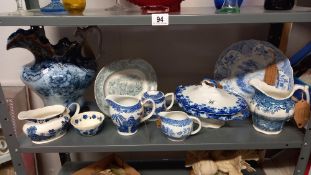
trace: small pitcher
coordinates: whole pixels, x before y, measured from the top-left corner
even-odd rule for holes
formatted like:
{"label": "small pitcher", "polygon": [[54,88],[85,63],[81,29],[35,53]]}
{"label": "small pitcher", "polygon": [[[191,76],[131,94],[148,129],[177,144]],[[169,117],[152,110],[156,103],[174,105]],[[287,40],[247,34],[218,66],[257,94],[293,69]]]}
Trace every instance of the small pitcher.
{"label": "small pitcher", "polygon": [[53,141],[65,135],[69,126],[69,122],[71,117],[70,113],[70,109],[72,105],[76,106],[73,116],[78,114],[80,110],[80,107],[78,103],[71,103],[67,109],[65,106],[59,105],[48,106],[41,108],[27,111],[23,111],[18,114],[18,119],[27,121],[23,127],[23,132],[31,139],[33,143],[39,144],[46,143]]}
{"label": "small pitcher", "polygon": [[[154,121],[158,118],[158,114],[161,112],[167,111],[167,110],[171,109],[174,104],[174,101],[175,97],[174,93],[170,93],[164,94],[163,92],[159,91],[151,90],[153,91],[148,91],[143,94],[142,100],[152,99],[155,103],[156,107],[155,112],[149,120],[150,121]],[[152,104],[150,103],[144,107],[146,114],[148,114],[151,112],[152,108]],[[166,101],[167,101],[167,97],[168,97],[171,96],[171,102],[169,106],[167,106]]]}
{"label": "small pitcher", "polygon": [[[154,101],[150,99],[146,100],[143,102],[137,98],[132,96],[120,95],[109,95],[105,98],[109,106],[109,113],[111,114],[111,118],[114,124],[117,126],[118,132],[121,135],[127,136],[135,134],[140,123],[145,121],[149,119],[154,114],[155,110],[155,103]],[[148,115],[144,117],[144,107],[143,107],[147,102],[151,102],[152,106],[153,106],[151,111]]]}
{"label": "small pitcher", "polygon": [[[179,111],[173,111],[169,112],[160,112],[159,114],[161,121],[161,129],[163,133],[167,136],[169,140],[176,141],[182,141],[188,137],[188,136],[196,134],[201,130],[201,122],[198,118],[190,116],[188,116],[185,112]],[[198,124],[199,125],[197,129],[193,131],[193,124],[194,122]]]}
{"label": "small pitcher", "polygon": [[265,134],[279,134],[282,130],[285,121],[293,117],[294,115],[295,102],[290,98],[293,96],[294,92],[298,90],[302,90],[306,95],[306,99],[308,103],[310,103],[310,99],[309,95],[308,86],[304,86],[295,84],[292,91],[281,90],[267,84],[263,81],[258,79],[251,79],[249,83],[255,88],[255,94],[251,100],[250,105],[250,109],[252,113],[253,126],[256,130]]}

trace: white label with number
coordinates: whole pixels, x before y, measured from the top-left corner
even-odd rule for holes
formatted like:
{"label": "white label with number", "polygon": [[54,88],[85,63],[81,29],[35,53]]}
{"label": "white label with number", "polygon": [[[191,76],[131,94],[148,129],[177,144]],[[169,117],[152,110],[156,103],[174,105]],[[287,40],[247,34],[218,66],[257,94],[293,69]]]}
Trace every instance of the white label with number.
{"label": "white label with number", "polygon": [[158,26],[169,25],[169,16],[166,12],[165,14],[152,14],[152,25],[154,26]]}

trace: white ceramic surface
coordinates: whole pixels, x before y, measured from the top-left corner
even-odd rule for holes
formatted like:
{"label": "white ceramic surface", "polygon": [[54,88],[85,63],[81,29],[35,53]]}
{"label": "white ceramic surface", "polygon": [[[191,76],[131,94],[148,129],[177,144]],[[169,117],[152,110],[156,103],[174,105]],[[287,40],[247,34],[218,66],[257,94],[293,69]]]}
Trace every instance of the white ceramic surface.
{"label": "white ceramic surface", "polygon": [[120,60],[102,68],[96,77],[94,90],[95,92],[95,97],[97,104],[101,111],[108,116],[110,116],[109,110],[109,106],[105,100],[105,97],[109,95],[127,95],[134,96],[138,98],[141,98],[144,92],[151,90],[157,90],[157,83],[156,74],[153,68],[150,64],[145,61],[141,59],[135,59],[133,60]]}

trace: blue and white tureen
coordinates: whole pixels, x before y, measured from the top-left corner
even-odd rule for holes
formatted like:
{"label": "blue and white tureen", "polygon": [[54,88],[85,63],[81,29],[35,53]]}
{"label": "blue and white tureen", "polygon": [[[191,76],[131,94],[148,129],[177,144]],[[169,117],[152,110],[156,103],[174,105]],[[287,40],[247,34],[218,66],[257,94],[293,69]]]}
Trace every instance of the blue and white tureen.
{"label": "blue and white tureen", "polygon": [[179,105],[183,110],[189,114],[194,116],[199,117],[206,119],[214,119],[226,121],[231,120],[243,120],[249,116],[249,111],[247,103],[243,98],[233,93],[227,91],[223,89],[216,81],[212,80],[203,80],[201,85],[197,85],[183,86],[181,85],[177,87],[176,92],[176,98]]}

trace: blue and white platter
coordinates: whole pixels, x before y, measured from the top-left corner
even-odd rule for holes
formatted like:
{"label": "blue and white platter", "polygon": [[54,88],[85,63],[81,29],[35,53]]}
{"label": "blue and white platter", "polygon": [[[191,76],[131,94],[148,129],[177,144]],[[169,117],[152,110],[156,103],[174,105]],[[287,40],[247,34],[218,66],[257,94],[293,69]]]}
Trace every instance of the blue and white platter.
{"label": "blue and white platter", "polygon": [[245,40],[233,44],[229,47],[223,51],[216,63],[215,67],[214,76],[215,79],[218,80],[225,90],[235,93],[243,97],[249,103],[251,98],[255,92],[254,88],[249,84],[249,79],[257,78],[262,80],[264,79],[265,69],[267,66],[275,60],[277,64],[278,72],[278,78],[275,85],[277,88],[285,90],[291,90],[294,84],[293,73],[292,68],[288,59],[281,51],[271,44],[267,42],[263,41],[253,40]]}
{"label": "blue and white platter", "polygon": [[106,96],[111,95],[127,95],[136,97],[141,98],[144,92],[152,90],[157,90],[157,79],[155,71],[149,63],[144,60],[140,59],[135,59],[131,60],[129,59],[125,59],[114,62],[109,65],[102,68],[96,77],[94,90],[96,102],[99,108],[102,112],[108,116],[110,116],[109,110],[109,106],[105,100]]}

